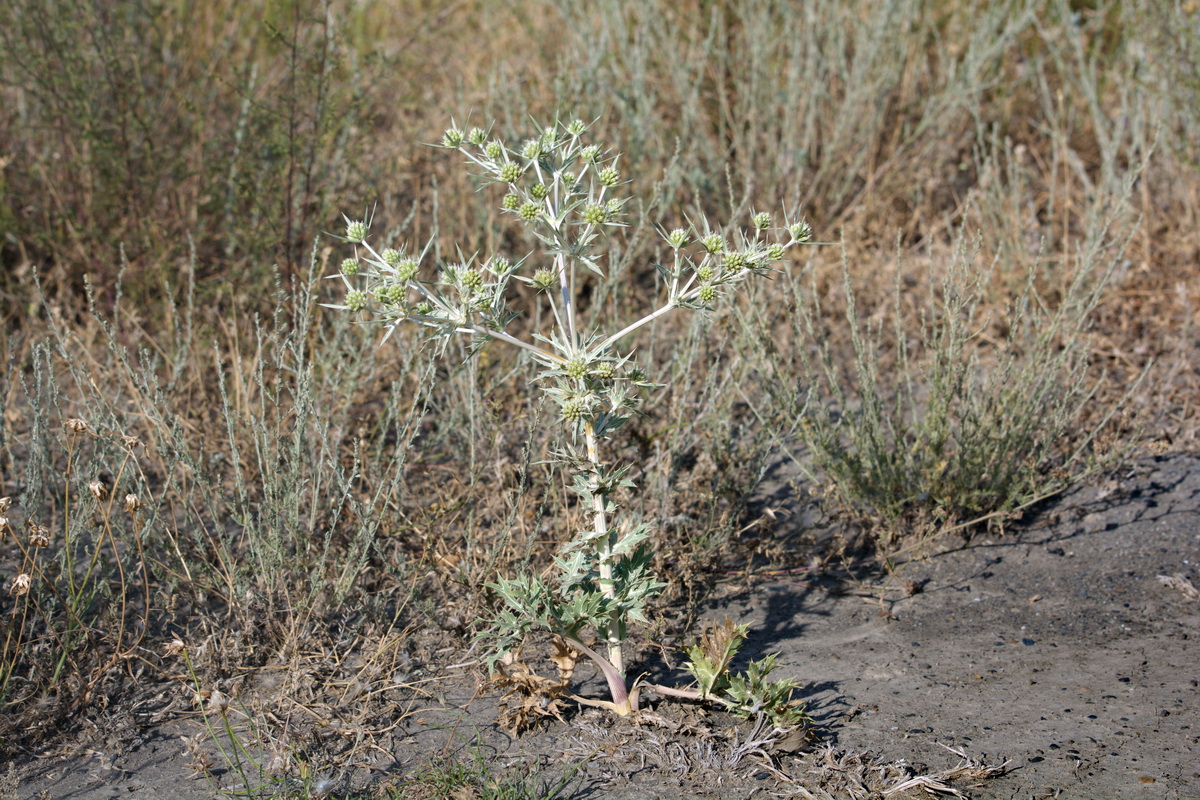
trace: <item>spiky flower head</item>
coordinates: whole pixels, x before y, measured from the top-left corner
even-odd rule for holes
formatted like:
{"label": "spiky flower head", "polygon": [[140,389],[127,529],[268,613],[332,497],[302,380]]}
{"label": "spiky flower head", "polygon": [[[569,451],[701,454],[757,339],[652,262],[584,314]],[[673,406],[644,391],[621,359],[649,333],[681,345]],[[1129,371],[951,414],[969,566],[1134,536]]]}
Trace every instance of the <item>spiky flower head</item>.
{"label": "spiky flower head", "polygon": [[585,162],[590,163],[594,163],[598,157],[600,151],[598,146],[594,145],[590,145],[583,148],[580,152],[580,158]]}
{"label": "spiky flower head", "polygon": [[544,291],[549,289],[553,286],[555,278],[554,273],[547,269],[543,268],[537,270],[532,277],[532,283],[534,287],[540,291]]}
{"label": "spiky flower head", "polygon": [[501,205],[505,210],[514,211],[518,209],[521,203],[520,198],[516,193],[509,193],[502,198]]}
{"label": "spiky flower head", "polygon": [[584,221],[589,224],[598,225],[604,223],[607,217],[607,210],[604,206],[597,204],[592,204],[585,208],[582,215]]}
{"label": "spiky flower head", "polygon": [[565,420],[569,422],[577,422],[588,416],[590,409],[589,398],[585,395],[576,395],[567,398],[563,403],[562,408],[562,415]]}
{"label": "spiky flower head", "polygon": [[497,160],[503,155],[503,147],[500,142],[493,140],[487,143],[484,148],[484,154],[490,159]]}
{"label": "spiky flower head", "polygon": [[398,264],[402,257],[401,251],[393,248],[387,248],[381,252],[381,257],[384,262],[390,266],[394,267]]}
{"label": "spiky flower head", "polygon": [[521,152],[522,157],[529,160],[535,160],[543,153],[543,145],[541,141],[536,139],[529,139],[523,146]]}
{"label": "spiky flower head", "polygon": [[622,200],[615,198],[611,198],[605,203],[608,213],[611,215],[618,213],[621,209],[623,204]]}
{"label": "spiky flower head", "polygon": [[462,144],[464,137],[464,133],[456,128],[450,128],[445,131],[442,142],[444,147],[451,148],[457,148]]}
{"label": "spiky flower head", "polygon": [[543,130],[541,138],[543,145],[547,147],[553,147],[558,138],[559,130],[554,126],[546,126]]}
{"label": "spiky flower head", "polygon": [[346,231],[345,237],[348,242],[353,243],[361,243],[365,240],[367,229],[365,222],[358,220],[347,220]]}
{"label": "spiky flower head", "polygon": [[396,275],[399,280],[403,282],[411,281],[417,274],[419,267],[418,262],[412,258],[404,258],[396,266]]}
{"label": "spiky flower head", "polygon": [[672,248],[677,249],[681,248],[687,243],[687,231],[681,228],[676,228],[667,235],[666,239]]}
{"label": "spiky flower head", "polygon": [[735,252],[729,252],[724,255],[723,262],[724,269],[729,272],[737,272],[747,267],[747,259],[745,253]]}
{"label": "spiky flower head", "polygon": [[400,306],[404,304],[408,293],[407,288],[404,284],[396,283],[384,287],[379,293],[380,298],[383,303],[394,306]]}
{"label": "spiky flower head", "polygon": [[502,276],[508,273],[513,269],[513,264],[507,259],[502,257],[498,257],[491,260],[488,265],[488,269],[495,275]]}
{"label": "spiky flower head", "polygon": [[697,268],[695,272],[697,277],[702,281],[710,281],[714,275],[714,270],[709,266],[705,265]]}
{"label": "spiky flower head", "polygon": [[774,243],[767,247],[766,254],[771,261],[780,261],[784,258],[785,250],[784,244]]}
{"label": "spiky flower head", "polygon": [[89,424],[84,420],[79,418],[68,418],[64,424],[67,430],[74,434],[80,434],[88,432],[90,428]]}
{"label": "spiky flower head", "polygon": [[542,205],[532,201],[527,201],[521,205],[518,211],[519,216],[525,221],[530,222],[537,219],[542,212]]}
{"label": "spiky flower head", "polygon": [[717,293],[713,285],[708,283],[700,285],[698,296],[701,302],[708,304],[712,303],[716,299]]}
{"label": "spiky flower head", "polygon": [[620,180],[620,172],[616,169],[611,167],[600,171],[598,178],[601,184],[607,187],[612,187],[618,184]]}
{"label": "spiky flower head", "polygon": [[500,179],[510,184],[514,183],[519,180],[523,173],[523,169],[517,162],[507,161],[500,169]]}
{"label": "spiky flower head", "polygon": [[125,496],[125,510],[131,514],[135,513],[143,507],[143,505],[137,495],[133,493],[127,493]]}
{"label": "spiky flower head", "polygon": [[789,226],[788,230],[793,239],[799,243],[807,243],[811,238],[812,232],[811,227],[806,221],[799,221]]}
{"label": "spiky flower head", "polygon": [[759,230],[765,230],[770,227],[771,221],[770,213],[765,212],[761,212],[754,215],[753,220],[754,227]]}
{"label": "spiky flower head", "polygon": [[612,380],[615,374],[615,369],[614,364],[610,361],[601,361],[592,366],[592,375],[602,380]]}
{"label": "spiky flower head", "polygon": [[724,250],[725,246],[725,242],[724,237],[716,233],[712,233],[702,238],[701,242],[706,251],[710,253],[718,253]]}
{"label": "spiky flower head", "polygon": [[346,258],[341,262],[340,269],[341,274],[348,277],[358,276],[360,269],[359,261],[355,258]]}
{"label": "spiky flower head", "polygon": [[358,290],[352,290],[347,293],[345,304],[347,308],[353,312],[359,312],[366,308],[368,298],[365,292]]}
{"label": "spiky flower head", "polygon": [[30,591],[32,577],[27,573],[21,573],[16,576],[8,592],[14,597],[20,597],[26,594]]}
{"label": "spiky flower head", "polygon": [[471,145],[478,146],[482,145],[486,138],[486,132],[482,129],[474,126],[467,135],[466,139]]}
{"label": "spiky flower head", "polygon": [[563,367],[563,371],[570,377],[576,379],[582,379],[589,373],[589,360],[580,354],[570,357]]}
{"label": "spiky flower head", "polygon": [[530,187],[530,195],[534,198],[540,200],[545,198],[548,194],[548,189],[544,184],[538,183]]}
{"label": "spiky flower head", "polygon": [[428,301],[424,301],[416,306],[415,310],[418,315],[427,316],[433,312],[434,308],[433,304]]}
{"label": "spiky flower head", "polygon": [[483,277],[479,271],[468,267],[463,267],[459,272],[459,279],[463,286],[473,289],[477,289],[481,287],[483,283]]}
{"label": "spiky flower head", "polygon": [[586,129],[586,125],[582,120],[576,119],[571,122],[567,127],[568,134],[574,137],[582,136]]}

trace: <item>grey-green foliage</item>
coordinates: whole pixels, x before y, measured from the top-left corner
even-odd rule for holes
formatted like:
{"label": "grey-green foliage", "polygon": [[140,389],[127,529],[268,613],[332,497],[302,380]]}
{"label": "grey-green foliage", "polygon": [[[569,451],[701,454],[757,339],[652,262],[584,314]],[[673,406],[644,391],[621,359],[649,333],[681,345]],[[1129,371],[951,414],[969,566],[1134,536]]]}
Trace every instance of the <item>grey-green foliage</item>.
{"label": "grey-green foliage", "polygon": [[[580,299],[585,285],[623,279],[608,260],[607,236],[624,226],[626,200],[618,192],[627,181],[618,169],[618,157],[588,140],[586,123],[575,120],[542,127],[518,146],[504,142],[489,129],[446,130],[442,146],[459,152],[479,173],[482,184],[500,189],[499,208],[522,223],[538,247],[518,259],[502,253],[464,256],[421,273],[431,247],[421,252],[370,243],[369,221],[347,219],[344,240],[355,247],[355,256],[342,261],[336,276],[345,286],[344,302],[330,306],[353,313],[367,312],[386,328],[385,340],[405,321],[421,326],[443,351],[452,338],[465,337],[472,353],[493,339],[513,346],[533,358],[536,384],[558,407],[566,435],[554,458],[574,471],[572,488],[588,511],[592,526],[576,533],[555,562],[560,576],[554,585],[530,575],[498,580],[493,587],[505,605],[490,632],[495,644],[488,661],[493,665],[533,630],[546,630],[564,637],[602,665],[612,692],[614,710],[624,714],[636,709],[636,697],[625,684],[622,648],[630,623],[646,623],[646,603],[664,585],[652,576],[648,526],[613,523],[617,491],[632,488],[625,467],[604,463],[599,446],[638,412],[649,378],[622,346],[634,334],[675,309],[704,310],[752,276],[763,276],[784,259],[787,248],[809,241],[812,229],[802,220],[788,220],[774,231],[770,213],[754,213],[747,230],[711,226],[706,220],[660,232],[668,255],[655,264],[662,293],[655,310],[619,329]],[[547,325],[523,339],[508,332],[520,313],[512,304],[521,298],[510,287],[523,282],[549,311]],[[581,630],[593,626],[607,641],[608,659],[585,647]]]}

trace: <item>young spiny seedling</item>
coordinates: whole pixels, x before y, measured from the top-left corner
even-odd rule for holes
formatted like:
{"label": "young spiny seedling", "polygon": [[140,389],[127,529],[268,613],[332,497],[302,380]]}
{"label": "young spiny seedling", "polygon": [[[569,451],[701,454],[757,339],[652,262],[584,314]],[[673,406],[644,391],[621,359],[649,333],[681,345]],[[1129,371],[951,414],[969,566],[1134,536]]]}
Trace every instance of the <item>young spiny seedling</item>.
{"label": "young spiny seedling", "polygon": [[[604,276],[603,245],[607,234],[623,226],[625,200],[616,194],[624,182],[616,156],[585,140],[586,124],[576,121],[547,126],[519,145],[505,143],[481,128],[446,130],[441,146],[460,152],[500,194],[501,208],[527,225],[543,247],[516,262],[497,255],[441,265],[435,276],[419,277],[429,250],[414,254],[396,245],[378,250],[369,239],[370,221],[347,219],[343,240],[355,248],[334,277],[345,283],[345,301],[329,307],[367,314],[386,328],[384,340],[404,321],[423,326],[442,347],[451,336],[467,336],[474,352],[491,339],[506,342],[528,353],[538,366],[536,382],[557,405],[567,435],[556,457],[572,469],[572,489],[588,508],[592,524],[562,548],[555,564],[557,579],[551,583],[533,573],[498,579],[492,587],[504,603],[486,637],[493,643],[487,662],[491,669],[535,630],[550,631],[593,660],[606,677],[612,699],[588,702],[624,715],[637,711],[640,685],[627,681],[624,648],[630,623],[646,625],[648,603],[664,585],[652,574],[648,525],[614,525],[616,489],[632,487],[627,466],[606,463],[600,448],[638,409],[650,378],[621,346],[636,331],[676,309],[704,310],[749,278],[767,274],[792,246],[809,242],[811,230],[805,221],[789,220],[772,239],[770,214],[754,213],[751,228],[729,237],[707,222],[661,232],[671,255],[657,266],[666,294],[657,310],[605,336],[579,321],[577,299],[584,270]],[[741,714],[765,714],[778,724],[792,726],[802,721],[802,711],[789,703],[793,682],[765,680],[775,665],[774,657],[750,664],[746,675],[732,675],[729,666],[747,631],[729,622],[688,652],[698,689],[651,688],[673,696],[715,701]],[[507,304],[507,291],[513,279],[531,286],[550,308],[551,328],[526,340],[506,332],[517,315]],[[606,655],[585,644],[587,629],[594,629],[605,642]]]}

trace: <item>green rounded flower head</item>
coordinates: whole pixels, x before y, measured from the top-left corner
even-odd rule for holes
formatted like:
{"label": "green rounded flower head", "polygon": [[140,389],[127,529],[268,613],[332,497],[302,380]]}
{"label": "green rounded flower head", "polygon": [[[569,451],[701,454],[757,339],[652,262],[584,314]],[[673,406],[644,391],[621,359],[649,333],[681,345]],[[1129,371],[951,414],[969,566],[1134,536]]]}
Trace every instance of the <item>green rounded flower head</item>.
{"label": "green rounded flower head", "polygon": [[475,127],[468,133],[466,139],[472,145],[477,146],[481,146],[484,142],[486,138],[486,133],[482,128]]}
{"label": "green rounded flower head", "polygon": [[418,315],[427,316],[433,312],[434,308],[433,304],[428,301],[424,301],[416,306],[415,310]]}
{"label": "green rounded flower head", "polygon": [[799,221],[789,226],[788,230],[793,239],[799,243],[805,243],[810,240],[812,233],[811,227],[806,221]]}
{"label": "green rounded flower head", "polygon": [[496,160],[500,159],[503,153],[503,145],[499,142],[495,140],[488,142],[484,148],[484,153],[489,159]]}
{"label": "green rounded flower head", "polygon": [[586,125],[582,120],[576,119],[567,126],[567,130],[568,134],[574,137],[580,136],[586,131]]}
{"label": "green rounded flower head", "polygon": [[729,252],[724,255],[723,262],[723,268],[728,272],[737,272],[747,267],[747,259],[745,253],[735,252]]}
{"label": "green rounded flower head", "polygon": [[687,242],[687,232],[681,228],[676,228],[669,233],[666,238],[671,247],[675,249],[681,249]]}
{"label": "green rounded flower head", "polygon": [[598,157],[600,151],[598,146],[594,145],[590,145],[583,148],[580,152],[580,158],[585,162],[590,163],[594,163]]}
{"label": "green rounded flower head", "polygon": [[547,198],[548,190],[544,184],[538,183],[530,187],[530,195],[534,198],[539,200]]}
{"label": "green rounded flower head", "polygon": [[530,222],[537,219],[542,214],[542,205],[532,201],[527,201],[521,205],[518,211],[519,216],[525,221]]}
{"label": "green rounded flower head", "polygon": [[451,148],[457,148],[463,143],[464,135],[462,131],[455,128],[450,128],[445,131],[442,142],[444,147]]}
{"label": "green rounded flower head", "polygon": [[513,267],[512,263],[507,259],[502,257],[492,258],[487,267],[494,275],[501,276],[505,275],[511,271]]}
{"label": "green rounded flower head", "polygon": [[586,395],[576,395],[567,398],[563,403],[562,408],[562,415],[565,420],[569,422],[577,422],[582,420],[588,416],[590,411],[590,404]]}
{"label": "green rounded flower head", "polygon": [[516,211],[520,206],[520,197],[514,193],[509,193],[502,198],[501,205],[505,210]]}
{"label": "green rounded flower head", "polygon": [[361,243],[365,240],[367,229],[365,222],[358,220],[347,220],[346,231],[345,237],[348,242],[353,243]]}
{"label": "green rounded flower head", "polygon": [[500,168],[500,179],[510,184],[514,183],[519,180],[523,172],[523,168],[515,162],[508,161]]}
{"label": "green rounded flower head", "polygon": [[402,257],[402,254],[397,250],[393,248],[387,248],[381,252],[381,257],[384,262],[390,266],[394,267],[398,264]]}
{"label": "green rounded flower head", "polygon": [[360,265],[358,260],[354,258],[346,258],[341,262],[340,269],[341,274],[348,277],[352,277],[358,275],[360,270]]}
{"label": "green rounded flower head", "polygon": [[463,267],[458,274],[459,279],[463,286],[473,289],[479,289],[483,284],[483,277],[478,270],[467,267]]}
{"label": "green rounded flower head", "polygon": [[780,261],[784,258],[785,250],[784,244],[774,243],[767,247],[766,253],[768,258],[773,261]]}
{"label": "green rounded flower head", "polygon": [[351,312],[359,312],[366,308],[368,300],[367,294],[359,290],[352,290],[347,293],[345,305]]}
{"label": "green rounded flower head", "polygon": [[589,373],[589,362],[587,358],[581,355],[575,355],[568,360],[563,367],[563,371],[570,377],[576,379],[582,379]]}
{"label": "green rounded flower head", "polygon": [[546,268],[536,270],[532,278],[533,286],[540,291],[544,291],[549,289],[553,286],[555,279],[554,273]]}
{"label": "green rounded flower head", "polygon": [[720,234],[712,233],[702,238],[701,242],[706,251],[710,253],[718,253],[724,250],[725,246],[725,240]]}
{"label": "green rounded flower head", "polygon": [[413,280],[417,273],[419,268],[418,262],[410,257],[402,260],[396,266],[396,275],[399,280],[405,282]]}
{"label": "green rounded flower head", "polygon": [[521,156],[526,159],[531,160],[537,159],[543,153],[543,145],[541,141],[536,139],[531,139],[524,144],[521,151]]}
{"label": "green rounded flower head", "polygon": [[706,265],[700,267],[695,270],[696,276],[702,281],[710,281],[714,276],[714,270],[710,267]]}
{"label": "green rounded flower head", "polygon": [[708,304],[712,303],[717,298],[717,292],[713,285],[708,283],[700,285],[698,296],[701,302]]}
{"label": "green rounded flower head", "polygon": [[591,371],[592,375],[602,380],[608,381],[613,379],[615,372],[615,365],[610,361],[600,361],[594,365]]}
{"label": "green rounded flower head", "polygon": [[593,204],[586,207],[583,212],[582,217],[585,222],[589,224],[598,225],[604,223],[607,218],[607,210],[604,206],[597,204]]}
{"label": "green rounded flower head", "polygon": [[765,212],[761,212],[754,215],[753,220],[754,227],[759,230],[765,230],[770,227],[771,221],[770,213]]}
{"label": "green rounded flower head", "polygon": [[620,174],[618,170],[610,167],[603,170],[599,173],[598,178],[601,184],[607,187],[612,187],[618,184],[620,180]]}

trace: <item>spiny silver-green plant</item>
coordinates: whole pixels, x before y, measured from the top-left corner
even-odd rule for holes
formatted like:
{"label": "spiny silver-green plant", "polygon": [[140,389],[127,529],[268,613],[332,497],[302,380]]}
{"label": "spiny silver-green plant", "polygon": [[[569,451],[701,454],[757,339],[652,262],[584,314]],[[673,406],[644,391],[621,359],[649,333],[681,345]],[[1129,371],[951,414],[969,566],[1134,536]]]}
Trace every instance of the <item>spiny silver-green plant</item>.
{"label": "spiny silver-green plant", "polygon": [[[591,527],[577,533],[556,558],[557,581],[550,583],[533,574],[498,579],[493,587],[505,604],[487,635],[495,644],[487,660],[491,668],[535,630],[551,631],[592,659],[605,674],[613,699],[596,703],[623,715],[637,710],[639,685],[627,683],[624,646],[630,623],[647,624],[647,603],[664,585],[651,573],[650,530],[647,524],[615,525],[615,491],[633,485],[627,477],[629,466],[605,463],[601,447],[637,410],[651,381],[624,346],[636,332],[675,309],[704,310],[749,278],[766,275],[790,247],[810,241],[810,225],[796,219],[773,231],[770,213],[753,213],[751,227],[729,236],[705,221],[661,233],[670,254],[657,267],[665,293],[657,310],[610,333],[580,318],[578,295],[588,272],[605,275],[604,242],[609,233],[622,227],[626,201],[618,192],[626,182],[615,155],[585,138],[587,125],[579,120],[547,126],[522,143],[512,146],[482,128],[446,130],[441,146],[459,152],[500,195],[501,209],[524,223],[542,246],[517,261],[497,254],[462,258],[430,274],[427,245],[422,253],[370,242],[370,221],[346,219],[345,241],[354,246],[354,255],[342,261],[338,275],[347,290],[343,302],[329,307],[366,313],[386,327],[385,339],[404,321],[422,326],[443,346],[450,337],[466,336],[473,352],[490,340],[504,341],[528,353],[539,368],[535,381],[557,405],[567,434],[556,457],[573,471],[573,489],[589,508]],[[774,658],[753,664],[745,677],[729,674],[729,662],[746,633],[743,626],[728,626],[692,655],[691,671],[699,683],[696,690],[658,688],[671,695],[715,700],[742,714],[765,713],[784,723],[798,722],[800,711],[789,704],[792,681],[766,682]],[[524,340],[506,332],[520,311],[510,306],[509,286],[514,280],[531,286],[550,309],[551,328]],[[606,657],[584,643],[589,627],[605,641]]]}

